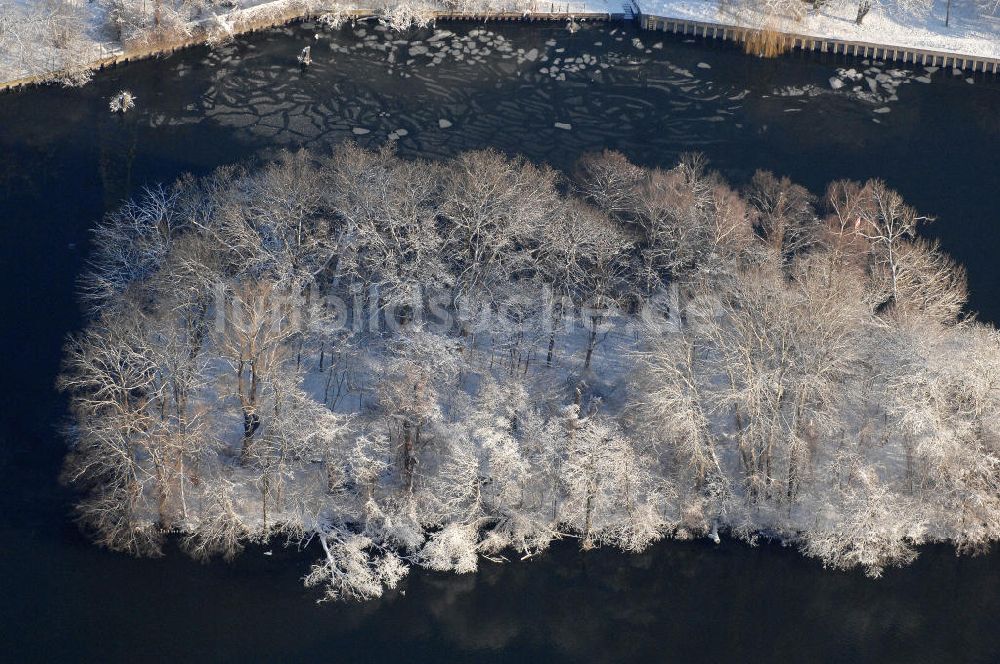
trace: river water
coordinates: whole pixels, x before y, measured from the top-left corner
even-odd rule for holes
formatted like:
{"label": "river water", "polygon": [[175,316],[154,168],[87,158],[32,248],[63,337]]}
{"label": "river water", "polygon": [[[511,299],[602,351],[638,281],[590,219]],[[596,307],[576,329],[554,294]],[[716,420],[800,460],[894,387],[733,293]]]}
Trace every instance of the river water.
{"label": "river water", "polygon": [[[532,661],[757,661],[997,661],[1000,657],[1000,554],[957,558],[949,547],[926,547],[915,564],[872,582],[859,574],[833,572],[780,546],[665,542],[639,556],[600,550],[583,555],[567,544],[531,562],[484,566],[478,574],[458,576],[415,571],[396,592],[364,605],[315,605],[318,594],[299,583],[315,552],[251,550],[233,563],[196,564],[173,550],[160,560],[138,560],[97,549],[70,522],[71,493],[57,484],[66,404],[53,388],[64,336],[82,325],[73,290],[87,254],[88,230],[100,216],[145,185],[302,145],[319,149],[348,138],[376,147],[391,139],[404,156],[434,158],[489,145],[567,169],[583,151],[614,147],[641,164],[669,166],[682,151],[700,150],[736,185],[763,167],[789,176],[819,194],[831,179],[882,177],[923,213],[938,219],[924,230],[968,267],[974,309],[988,320],[1000,320],[996,190],[1000,182],[1000,80],[812,55],[760,61],[721,45],[596,24],[571,33],[560,24],[489,25],[490,35],[469,23],[441,26],[457,34],[440,47],[426,42],[429,32],[415,33],[390,52],[372,27],[328,33],[308,24],[253,35],[214,51],[200,48],[102,73],[83,89],[41,88],[0,96],[0,221],[7,237],[0,247],[0,358],[0,657],[6,661],[177,661]],[[107,100],[121,88],[138,95],[137,108],[122,117],[109,114]],[[302,71],[294,58],[304,45],[311,45],[314,65]],[[868,76],[850,80],[846,68]],[[833,91],[831,76],[847,83]]]}

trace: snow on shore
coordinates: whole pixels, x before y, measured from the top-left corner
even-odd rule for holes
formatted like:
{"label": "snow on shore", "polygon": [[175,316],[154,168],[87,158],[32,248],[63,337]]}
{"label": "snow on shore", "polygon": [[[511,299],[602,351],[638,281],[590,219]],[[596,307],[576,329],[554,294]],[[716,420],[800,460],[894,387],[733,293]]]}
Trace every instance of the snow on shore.
{"label": "snow on shore", "polygon": [[948,0],[935,0],[926,15],[902,11],[894,0],[889,0],[871,11],[860,26],[856,24],[857,2],[850,0],[830,0],[817,11],[808,13],[800,20],[785,16],[768,17],[758,9],[710,0],[637,0],[644,15],[754,28],[768,26],[779,31],[813,37],[874,43],[881,45],[940,51],[966,55],[1000,58],[1000,16],[983,15],[971,0],[953,0],[949,27],[944,26]]}
{"label": "snow on shore", "polygon": [[[900,9],[904,0],[881,0],[860,25],[856,25],[857,0],[831,0],[799,19],[781,15],[766,15],[762,3],[736,3],[714,0],[636,0],[642,14],[753,28],[767,27],[784,32],[822,38],[869,42],[877,44],[954,53],[960,55],[1000,58],[1000,16],[985,15],[972,0],[952,0],[950,26],[945,26],[946,0],[933,0],[929,10],[922,13]],[[121,50],[121,43],[108,40],[107,17],[98,4],[48,4],[38,0],[0,1],[0,83],[69,69],[73,74],[61,77],[64,81],[78,84],[86,81],[86,65]],[[236,0],[229,12],[205,11],[187,21],[177,9],[179,31],[191,37],[202,29],[234,35],[254,23],[272,16],[284,18],[322,12],[332,7],[337,11],[348,12],[374,6],[367,2],[322,2],[314,0]],[[560,2],[509,0],[488,0],[465,12],[477,16],[493,12],[536,14],[629,14],[632,0],[573,0]],[[444,3],[396,3],[385,6],[407,15],[406,6],[427,11],[438,8],[460,14],[460,9],[447,10]],[[54,36],[70,33],[69,43]]]}

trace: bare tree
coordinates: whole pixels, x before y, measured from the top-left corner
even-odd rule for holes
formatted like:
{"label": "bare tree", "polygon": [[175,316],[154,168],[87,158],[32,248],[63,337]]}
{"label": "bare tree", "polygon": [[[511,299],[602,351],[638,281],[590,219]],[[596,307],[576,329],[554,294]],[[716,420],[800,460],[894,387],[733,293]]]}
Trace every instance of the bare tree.
{"label": "bare tree", "polygon": [[435,439],[434,423],[442,419],[442,400],[455,390],[459,367],[456,342],[419,328],[406,332],[393,343],[393,357],[385,365],[377,387],[380,406],[386,418],[386,424],[399,455],[402,487],[408,492],[413,490],[419,451]]}
{"label": "bare tree", "polygon": [[144,334],[134,317],[106,321],[70,340],[67,346],[65,364],[58,385],[72,395],[77,424],[71,431],[72,451],[65,470],[67,479],[91,488],[91,495],[78,505],[81,521],[97,534],[98,541],[111,548],[138,553],[158,553],[160,544],[159,526],[166,518],[162,479],[166,463],[160,429],[150,408],[159,387],[155,366],[145,354]]}
{"label": "bare tree", "polygon": [[820,228],[816,222],[812,196],[803,187],[794,184],[786,177],[778,178],[768,171],[756,171],[747,189],[746,197],[756,211],[756,220],[759,231],[769,245],[787,259],[806,250],[817,241]]}
{"label": "bare tree", "polygon": [[288,300],[273,284],[264,281],[235,283],[219,287],[223,295],[219,304],[227,307],[222,328],[215,331],[215,343],[221,356],[232,369],[226,384],[226,392],[235,396],[242,416],[242,434],[240,446],[240,457],[245,464],[252,456],[256,433],[261,424],[262,417],[268,417],[267,409],[261,408],[263,386],[288,369],[291,352],[285,342],[297,331],[288,321]]}
{"label": "bare tree", "polygon": [[340,256],[340,273],[357,280],[371,296],[371,306],[378,310],[389,304],[419,301],[424,290],[440,289],[450,285],[451,277],[444,264],[441,252],[443,241],[436,228],[434,205],[437,189],[436,167],[426,163],[401,161],[385,149],[378,153],[367,152],[353,145],[339,147],[330,162],[325,177],[329,192],[328,204],[344,226],[345,245]]}
{"label": "bare tree", "polygon": [[918,224],[929,219],[917,215],[915,210],[907,205],[898,193],[888,188],[885,183],[879,180],[873,180],[865,184],[866,203],[859,208],[857,232],[871,243],[875,270],[879,273],[884,274],[889,297],[894,301],[899,301],[899,288],[900,254],[901,248],[914,238]]}
{"label": "bare tree", "polygon": [[965,270],[949,257],[940,252],[938,242],[930,242],[921,238],[902,246],[898,252],[898,265],[895,275],[895,285],[899,303],[904,309],[918,311],[934,320],[945,324],[956,321],[961,317],[967,298]]}
{"label": "bare tree", "polygon": [[581,547],[588,550],[603,541],[636,551],[644,549],[650,543],[660,538],[665,522],[659,511],[660,497],[654,487],[656,482],[650,470],[651,459],[637,450],[631,440],[613,424],[594,414],[584,418],[579,417],[578,406],[569,406],[565,418],[565,461],[562,472],[565,478],[565,498],[559,515],[581,536]]}
{"label": "bare tree", "polygon": [[511,160],[494,151],[463,153],[444,170],[444,183],[439,211],[446,224],[443,251],[450,261],[454,261],[455,285],[459,297],[486,297],[491,303],[503,299],[499,292],[508,286],[514,273],[525,268],[526,256],[522,255],[522,248],[543,227],[556,205],[558,197],[555,187],[555,175],[551,170],[537,167],[520,160]]}
{"label": "bare tree", "polygon": [[634,165],[620,152],[606,150],[601,153],[587,153],[578,160],[575,167],[575,179],[579,193],[600,209],[622,221],[631,221],[633,213],[635,190],[645,178],[647,174],[642,168]]}

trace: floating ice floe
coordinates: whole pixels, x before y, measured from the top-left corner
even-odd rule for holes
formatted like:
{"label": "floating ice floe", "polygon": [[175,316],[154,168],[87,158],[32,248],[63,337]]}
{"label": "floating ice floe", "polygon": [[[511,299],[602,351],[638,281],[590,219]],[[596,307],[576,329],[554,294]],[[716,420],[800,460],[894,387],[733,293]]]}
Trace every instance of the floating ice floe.
{"label": "floating ice floe", "polygon": [[116,113],[124,113],[133,108],[134,108],[137,97],[130,91],[126,90],[123,90],[118,93],[110,100],[109,105],[111,112]]}
{"label": "floating ice floe", "polygon": [[447,38],[454,36],[453,32],[446,30],[435,31],[435,32],[427,41],[430,43],[435,43]]}
{"label": "floating ice floe", "polygon": [[453,123],[451,121],[442,118],[438,120],[438,124],[440,128],[445,129],[451,127]]}
{"label": "floating ice floe", "polygon": [[[865,65],[871,65],[860,71],[853,69],[836,68],[837,75],[828,79],[830,87],[834,91],[839,91],[867,102],[878,108],[888,108],[885,104],[898,101],[898,87],[913,82],[930,83],[930,78],[926,76],[918,76],[912,71],[893,68],[883,70],[887,63],[880,61],[861,61]],[[849,87],[850,82],[861,83]],[[880,110],[876,112],[889,112]]]}

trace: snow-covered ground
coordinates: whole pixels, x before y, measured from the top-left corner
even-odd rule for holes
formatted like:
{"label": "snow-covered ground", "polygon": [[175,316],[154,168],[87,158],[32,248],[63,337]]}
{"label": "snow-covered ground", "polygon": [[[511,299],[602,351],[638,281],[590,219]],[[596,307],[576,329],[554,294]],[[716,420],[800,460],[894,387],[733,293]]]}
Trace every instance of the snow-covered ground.
{"label": "snow-covered ground", "polygon": [[743,3],[739,4],[721,3],[716,0],[638,0],[642,14],[646,15],[753,28],[768,27],[783,32],[807,36],[850,41],[862,41],[881,45],[940,51],[966,55],[1000,58],[1000,16],[992,16],[980,9],[974,0],[953,0],[949,25],[945,25],[948,0],[933,0],[929,9],[904,11],[896,0],[876,4],[860,26],[855,21],[859,4],[852,0],[829,0],[816,12],[809,11],[799,20],[789,16],[768,15],[759,8],[764,4]]}
{"label": "snow-covered ground", "polygon": [[80,65],[101,59],[109,49],[117,48],[117,44],[107,44],[102,37],[100,27],[103,22],[103,12],[96,3],[50,3],[39,0],[0,0],[0,83],[35,75],[43,72],[70,71],[70,75],[64,78],[65,83],[73,79],[85,83],[86,73],[81,77]]}

